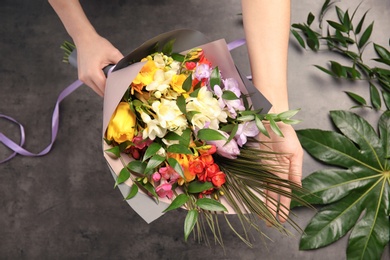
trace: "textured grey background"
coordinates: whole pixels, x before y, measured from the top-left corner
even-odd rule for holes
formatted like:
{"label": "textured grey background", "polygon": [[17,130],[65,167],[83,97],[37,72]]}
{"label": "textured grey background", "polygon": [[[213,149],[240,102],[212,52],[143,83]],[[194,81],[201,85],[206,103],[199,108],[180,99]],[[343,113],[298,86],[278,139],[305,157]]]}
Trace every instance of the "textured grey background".
{"label": "textured grey background", "polygon": [[[123,201],[119,191],[113,189],[113,179],[103,160],[100,144],[102,100],[87,87],[82,87],[66,99],[61,106],[60,130],[54,148],[48,155],[38,158],[17,157],[8,163],[0,165],[0,259],[247,259],[345,259],[346,237],[328,247],[312,251],[298,251],[299,233],[293,232],[295,237],[287,237],[265,226],[263,231],[275,241],[264,244],[260,238],[256,240],[252,249],[248,248],[227,231],[225,235],[226,254],[217,246],[210,249],[191,240],[187,243],[183,242],[182,228],[185,212],[171,213],[148,225]],[[33,152],[40,152],[50,141],[50,128],[51,116],[57,96],[65,87],[76,79],[76,70],[62,63],[62,53],[59,47],[63,41],[70,39],[54,12],[46,1],[1,0],[0,5],[0,113],[14,117],[25,126],[27,140],[25,147]],[[244,36],[240,17],[240,0],[195,0],[183,1],[165,0],[113,1],[87,0],[82,2],[89,17],[99,33],[106,37],[125,54],[146,40],[165,31],[181,28],[189,28],[203,31],[211,40],[225,38],[228,42]],[[365,85],[334,81],[314,68],[313,64],[324,64],[332,57],[325,53],[316,54],[296,48],[296,43],[292,39],[289,56],[289,83],[291,108],[302,108],[298,116],[303,121],[297,128],[314,128],[331,129],[327,111],[335,109],[347,109],[353,104],[341,91],[352,90],[368,98],[368,90]],[[390,2],[386,0],[365,0],[362,5],[359,14],[369,9],[366,21],[375,20],[373,41],[387,47],[390,34]],[[292,22],[304,22],[309,11],[317,14],[323,2],[318,0],[292,0]],[[245,47],[232,51],[236,63],[246,73],[250,73]],[[15,140],[19,138],[18,127],[0,119],[0,130]],[[303,229],[315,212],[308,209],[296,209],[297,221]],[[305,156],[304,172],[305,176],[322,166],[309,157]],[[354,110],[375,123],[378,113],[366,110]],[[353,10],[361,0],[342,1],[340,6]],[[8,156],[10,152],[0,145],[0,158]],[[389,259],[389,247],[386,247],[383,259]]]}

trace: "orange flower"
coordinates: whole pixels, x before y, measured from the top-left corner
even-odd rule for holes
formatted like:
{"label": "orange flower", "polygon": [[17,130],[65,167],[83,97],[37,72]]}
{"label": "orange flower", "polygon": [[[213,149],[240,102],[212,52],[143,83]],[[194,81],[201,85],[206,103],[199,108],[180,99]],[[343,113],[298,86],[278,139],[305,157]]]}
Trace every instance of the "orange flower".
{"label": "orange flower", "polygon": [[153,81],[154,75],[157,69],[157,68],[153,60],[148,60],[144,66],[142,68],[133,81],[131,85],[132,91],[134,90],[142,94],[142,91],[143,87],[149,84]]}
{"label": "orange flower", "polygon": [[180,164],[182,167],[184,173],[185,181],[185,182],[189,182],[195,179],[195,174],[193,174],[190,170],[190,158],[193,157],[188,155],[182,154],[172,154],[174,153],[170,154],[169,153],[169,157],[176,159]]}

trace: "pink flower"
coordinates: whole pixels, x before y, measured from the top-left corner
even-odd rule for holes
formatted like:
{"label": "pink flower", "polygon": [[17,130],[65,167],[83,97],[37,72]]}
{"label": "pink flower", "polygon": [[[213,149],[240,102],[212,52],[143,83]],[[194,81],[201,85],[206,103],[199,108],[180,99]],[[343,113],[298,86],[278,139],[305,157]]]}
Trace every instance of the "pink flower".
{"label": "pink flower", "polygon": [[176,181],[180,176],[172,167],[168,166],[164,167],[161,167],[158,172],[160,172],[159,173],[163,179],[172,181]]}
{"label": "pink flower", "polygon": [[161,176],[158,172],[154,172],[156,173],[153,173],[152,177],[153,181],[158,182],[159,180],[160,182]]}
{"label": "pink flower", "polygon": [[143,141],[142,135],[137,135],[139,136],[134,137],[132,141],[133,142],[135,147],[139,149],[141,149],[145,148],[145,147],[150,145],[153,141],[148,138],[144,140]]}
{"label": "pink flower", "polygon": [[171,199],[173,197],[172,184],[171,184],[167,182],[156,187],[156,193],[157,193],[159,197],[163,198],[164,197],[168,197],[166,198]]}

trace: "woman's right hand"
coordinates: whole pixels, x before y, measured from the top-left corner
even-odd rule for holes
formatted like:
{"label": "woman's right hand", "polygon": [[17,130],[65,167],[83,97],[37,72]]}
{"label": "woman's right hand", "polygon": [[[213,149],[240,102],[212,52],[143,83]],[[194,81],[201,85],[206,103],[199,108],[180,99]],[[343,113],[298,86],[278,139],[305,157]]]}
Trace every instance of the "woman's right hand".
{"label": "woman's right hand", "polygon": [[92,89],[98,94],[103,97],[104,91],[106,81],[106,77],[102,69],[111,64],[117,64],[123,57],[120,51],[116,48],[106,39],[97,34],[86,38],[80,39],[76,42],[77,54],[78,74],[78,78],[84,83]]}

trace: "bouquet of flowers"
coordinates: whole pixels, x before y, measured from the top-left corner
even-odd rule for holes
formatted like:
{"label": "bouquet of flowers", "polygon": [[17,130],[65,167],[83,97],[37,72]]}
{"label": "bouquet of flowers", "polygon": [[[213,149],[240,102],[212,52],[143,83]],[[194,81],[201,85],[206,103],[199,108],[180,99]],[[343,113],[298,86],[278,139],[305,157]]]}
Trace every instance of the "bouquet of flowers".
{"label": "bouquet of flowers", "polygon": [[[295,124],[296,120],[289,119],[298,111],[288,111],[277,115],[265,114],[271,105],[253,86],[245,85],[245,79],[241,77],[234,65],[224,40],[187,47],[195,42],[189,35],[199,39],[198,32],[186,31],[171,32],[150,40],[119,63],[112,73],[108,75],[105,97],[103,131],[105,157],[116,180],[115,185],[120,188],[125,198],[134,209],[148,222],[152,221],[168,211],[180,208],[185,208],[188,212],[184,222],[184,236],[186,241],[192,231],[201,240],[207,241],[206,231],[208,226],[216,240],[222,245],[222,238],[218,229],[218,216],[223,216],[237,235],[250,246],[250,242],[246,233],[247,227],[261,232],[257,222],[259,216],[281,230],[285,230],[263,203],[264,189],[271,188],[282,195],[293,196],[292,193],[283,192],[283,188],[297,188],[293,184],[274,175],[279,166],[261,164],[262,159],[272,160],[274,154],[260,149],[259,142],[254,138],[260,134],[269,135],[263,124],[264,120],[269,121],[274,131],[281,134],[275,122],[280,121]],[[240,235],[225,216],[233,213],[239,215],[245,235]],[[185,50],[177,52],[173,49],[178,45]]]}

